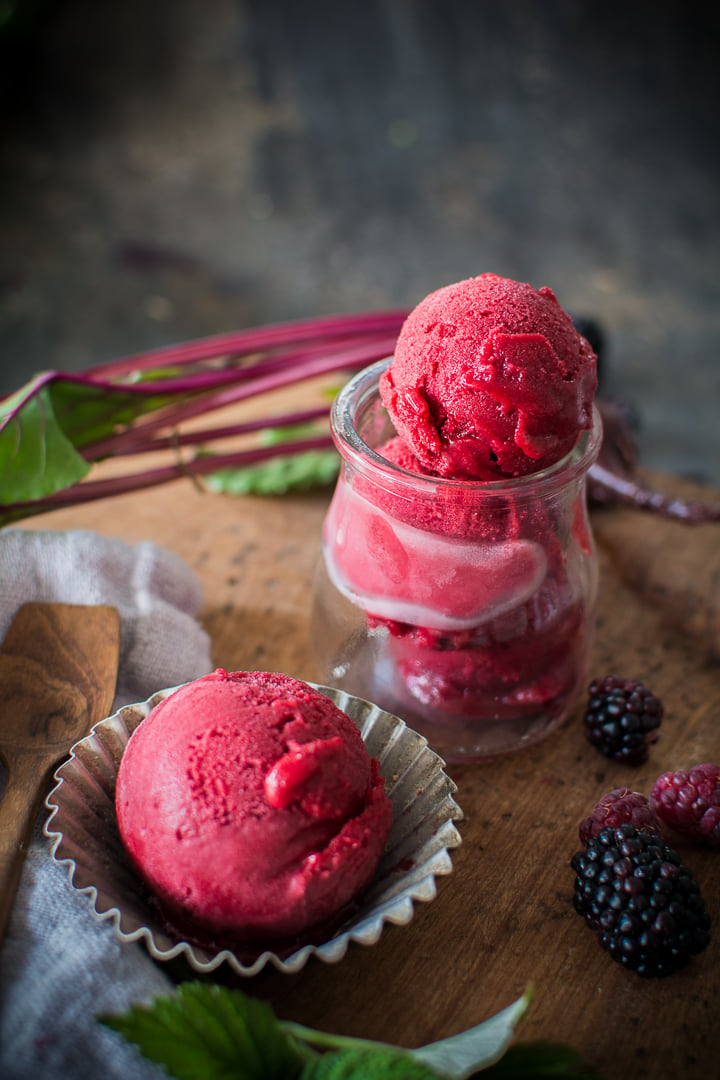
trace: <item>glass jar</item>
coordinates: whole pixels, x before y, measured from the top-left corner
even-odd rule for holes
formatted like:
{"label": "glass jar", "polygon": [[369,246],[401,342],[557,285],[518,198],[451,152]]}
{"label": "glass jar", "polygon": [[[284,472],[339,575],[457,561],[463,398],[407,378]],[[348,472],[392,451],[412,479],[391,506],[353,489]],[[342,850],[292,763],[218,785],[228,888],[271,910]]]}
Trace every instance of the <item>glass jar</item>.
{"label": "glass jar", "polygon": [[378,380],[389,359],[362,370],[340,391],[331,414],[333,436],[342,457],[341,473],[323,526],[322,553],[314,588],[312,632],[321,681],[372,701],[405,719],[448,762],[483,759],[516,751],[545,737],[567,718],[587,677],[597,583],[597,559],[586,507],[586,473],[598,454],[602,435],[600,416],[594,409],[592,429],[582,433],[574,449],[563,460],[532,476],[487,482],[450,480],[408,472],[376,452],[396,434],[379,396]]}

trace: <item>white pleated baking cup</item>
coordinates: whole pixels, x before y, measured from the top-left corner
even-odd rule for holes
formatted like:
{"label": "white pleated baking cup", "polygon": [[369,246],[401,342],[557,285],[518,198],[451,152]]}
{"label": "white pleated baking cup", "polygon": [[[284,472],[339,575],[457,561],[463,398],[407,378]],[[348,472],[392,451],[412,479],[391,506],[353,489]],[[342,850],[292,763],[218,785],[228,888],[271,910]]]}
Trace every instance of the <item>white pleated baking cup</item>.
{"label": "white pleated baking cup", "polygon": [[215,952],[169,935],[125,853],[117,827],[114,800],[118,767],[131,734],[153,707],[180,687],[161,690],[144,702],[127,706],[95,725],[89,735],[74,746],[68,759],[55,771],[56,784],[45,801],[50,814],[44,826],[54,860],[67,869],[70,887],[89,898],[93,915],[101,920],[111,920],[117,936],[125,942],[142,941],[152,957],[163,962],[182,956],[195,971],[208,974],[225,962],[240,976],[254,976],[269,963],[283,973],[297,973],[312,955],[329,964],[343,959],[351,942],[371,946],[379,940],[385,924],[406,925],[412,919],[415,901],[430,902],[436,895],[436,877],[452,873],[451,851],[462,842],[454,823],[464,816],[454,797],[457,787],[444,771],[445,762],[428,746],[426,739],[408,727],[404,721],[373,704],[339,690],[310,683],[343,710],[359,728],[370,755],[378,759],[393,810],[392,829],[381,861],[353,916],[325,943],[300,946],[289,956],[266,950],[249,960],[226,947]]}

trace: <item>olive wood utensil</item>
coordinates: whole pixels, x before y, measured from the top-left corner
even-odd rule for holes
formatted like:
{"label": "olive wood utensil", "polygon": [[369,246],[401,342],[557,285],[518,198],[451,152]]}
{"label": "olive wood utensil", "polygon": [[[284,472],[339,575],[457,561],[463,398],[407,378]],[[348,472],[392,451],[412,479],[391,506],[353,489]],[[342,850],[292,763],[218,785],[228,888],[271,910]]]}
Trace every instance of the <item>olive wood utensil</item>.
{"label": "olive wood utensil", "polygon": [[0,756],[8,770],[7,785],[0,801],[0,944],[4,936],[34,824],[52,769],[68,755],[70,748],[111,711],[117,679],[120,638],[120,613],[112,606],[31,602],[20,607],[0,648]]}

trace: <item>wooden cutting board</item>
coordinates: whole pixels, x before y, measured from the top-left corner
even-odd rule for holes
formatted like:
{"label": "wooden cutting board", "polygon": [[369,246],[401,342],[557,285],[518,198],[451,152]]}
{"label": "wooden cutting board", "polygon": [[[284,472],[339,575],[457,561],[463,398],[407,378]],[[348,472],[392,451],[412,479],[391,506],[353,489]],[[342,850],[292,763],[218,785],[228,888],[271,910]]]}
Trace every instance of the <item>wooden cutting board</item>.
{"label": "wooden cutting board", "polygon": [[[341,1034],[416,1046],[453,1035],[493,1015],[533,985],[536,993],[517,1038],[568,1043],[608,1080],[707,1080],[718,1075],[717,1001],[720,994],[720,852],[683,845],[680,853],[699,883],[715,926],[710,946],[685,969],[666,979],[642,979],[613,962],[573,910],[570,858],[578,846],[577,825],[604,792],[625,785],[646,792],[663,770],[720,759],[720,647],[708,648],[713,625],[720,643],[719,524],[687,526],[630,510],[610,509],[592,514],[601,563],[598,618],[592,675],[614,672],[640,677],[664,702],[667,715],[649,761],[637,769],[604,758],[583,737],[581,700],[568,725],[536,746],[501,761],[452,768],[465,818],[460,824],[463,844],[453,855],[454,873],[438,881],[438,896],[431,904],[419,904],[408,927],[388,927],[373,948],[353,946],[340,964],[312,961],[293,978],[269,968],[240,988],[270,1003],[281,1018]],[[202,622],[211,637],[215,664],[229,669],[278,671],[317,682],[309,614],[313,579],[330,492],[269,498],[213,496],[185,481],[58,511],[33,521],[33,526],[50,530],[86,528],[133,543],[148,539],[177,553],[197,574],[204,592]],[[716,500],[720,493],[677,481],[677,493]],[[162,968],[179,979],[196,978],[191,968]],[[307,403],[286,394],[283,408]],[[657,486],[669,487],[670,477],[654,476]],[[100,477],[119,465],[102,463]],[[220,967],[213,981],[231,977]]]}

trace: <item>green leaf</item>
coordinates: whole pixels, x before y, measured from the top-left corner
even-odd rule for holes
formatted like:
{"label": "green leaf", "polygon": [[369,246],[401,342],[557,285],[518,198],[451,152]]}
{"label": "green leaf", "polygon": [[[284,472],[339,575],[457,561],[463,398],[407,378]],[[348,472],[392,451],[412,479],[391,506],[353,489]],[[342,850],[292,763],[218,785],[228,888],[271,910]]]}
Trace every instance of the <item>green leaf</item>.
{"label": "green leaf", "polygon": [[101,1016],[101,1022],[119,1033],[137,1046],[145,1057],[164,1066],[177,1080],[292,1080],[300,1075],[305,1060],[285,1034],[268,1004],[237,991],[218,986],[194,982],[181,984],[176,995],[159,997],[148,1006],[133,1006],[125,1016]]}
{"label": "green leaf", "polygon": [[101,387],[88,382],[41,374],[0,403],[0,505],[41,499],[76,483],[89,473],[90,467],[79,451],[99,439],[111,435],[140,416],[157,409],[173,399],[156,395],[134,395],[121,388]]}
{"label": "green leaf", "polygon": [[[0,503],[6,504],[43,498],[61,488],[77,482],[89,472],[90,466],[75,449],[57,420],[51,393],[48,386],[43,386],[29,398],[17,415],[11,418],[0,432]],[[15,400],[14,396],[0,406],[0,418],[9,414]]]}
{"label": "green leaf", "polygon": [[446,1077],[452,1080],[464,1080],[497,1061],[505,1052],[514,1034],[515,1028],[527,1009],[532,998],[532,991],[528,990],[521,998],[488,1020],[455,1036],[439,1041],[409,1052],[416,1059],[426,1064],[442,1077]]}
{"label": "green leaf", "polygon": [[54,408],[58,421],[68,438],[80,449],[115,433],[140,417],[153,412],[178,399],[178,395],[141,394],[129,392],[121,387],[98,386],[88,382],[70,381],[59,375],[49,386]]}
{"label": "green leaf", "polygon": [[541,1042],[529,1042],[512,1045],[500,1060],[479,1074],[482,1080],[601,1080],[600,1074],[584,1062],[580,1054],[575,1050],[565,1045]]}
{"label": "green leaf", "polygon": [[318,1061],[307,1064],[301,1075],[301,1080],[437,1080],[438,1075],[420,1062],[415,1060],[406,1052],[399,1050],[356,1049],[325,1054]]}
{"label": "green leaf", "polygon": [[339,458],[335,450],[310,450],[292,455],[281,455],[256,464],[240,468],[220,470],[206,477],[206,486],[213,492],[234,495],[280,495],[292,491],[306,491],[319,486],[328,486],[336,479],[339,469]]}

